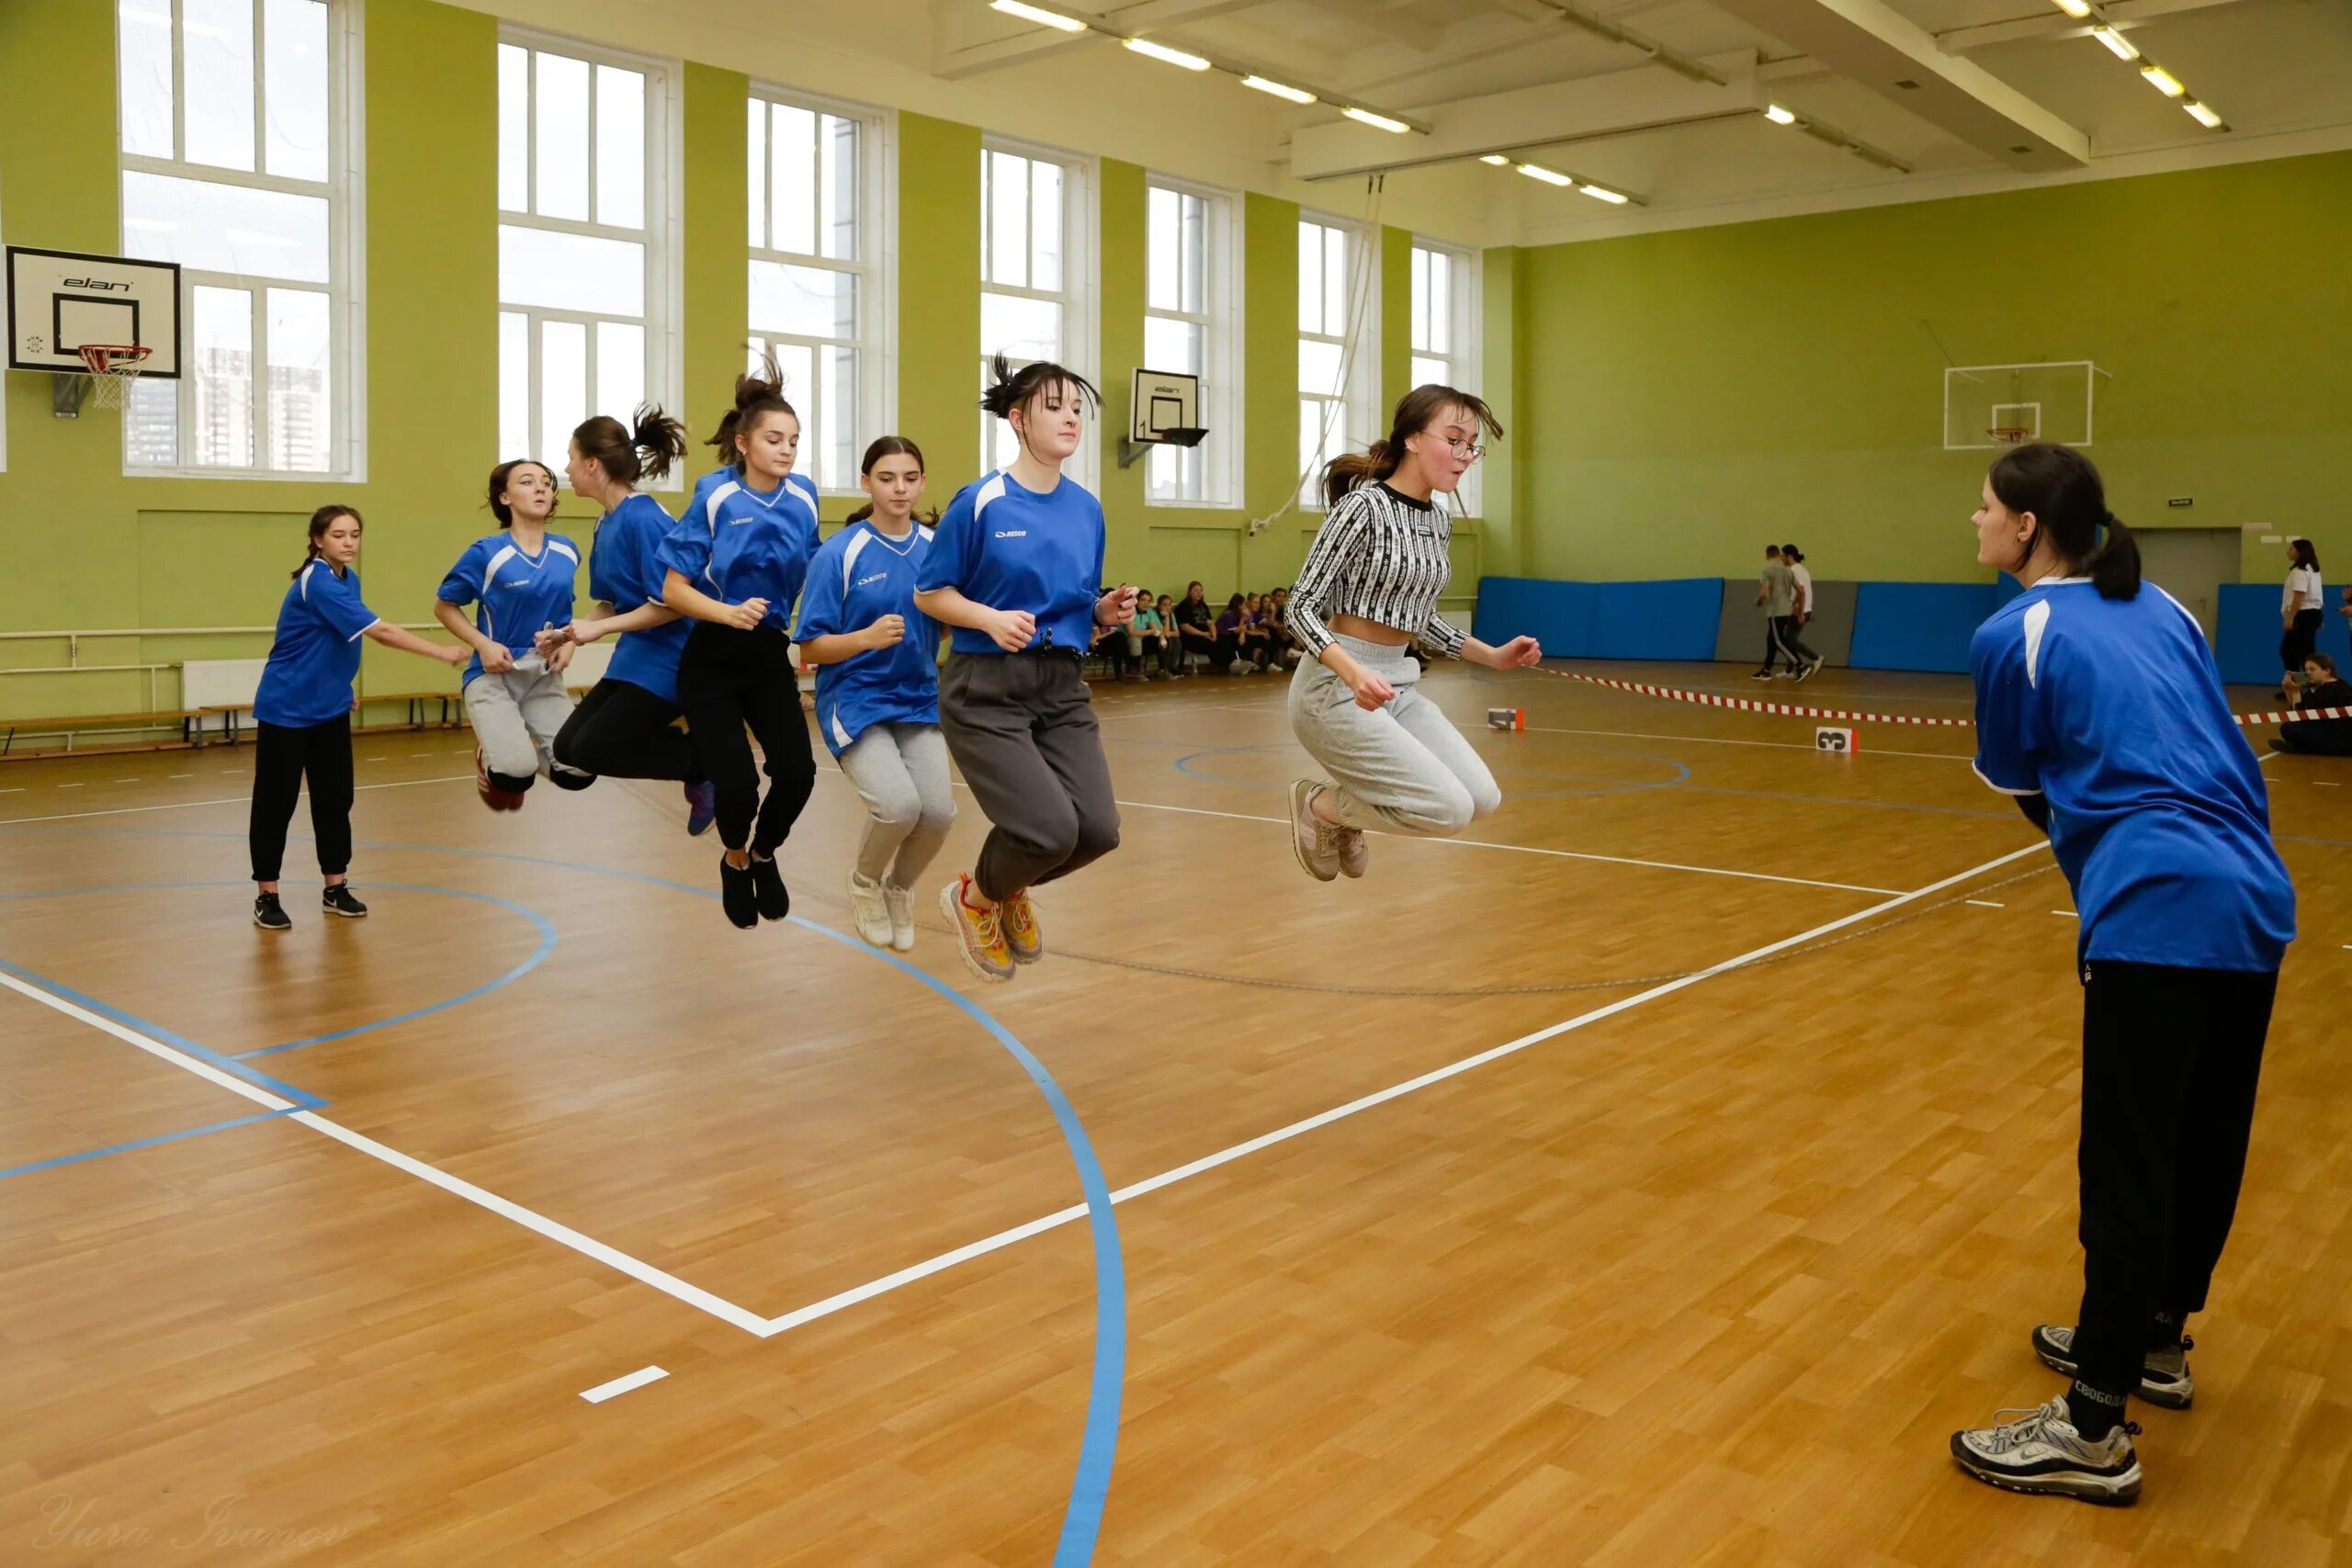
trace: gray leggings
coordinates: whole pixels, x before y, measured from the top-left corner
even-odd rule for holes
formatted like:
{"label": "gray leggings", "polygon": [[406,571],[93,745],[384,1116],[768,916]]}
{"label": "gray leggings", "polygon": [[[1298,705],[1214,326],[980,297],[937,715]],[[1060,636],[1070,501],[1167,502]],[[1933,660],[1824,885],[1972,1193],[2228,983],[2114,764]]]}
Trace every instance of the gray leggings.
{"label": "gray leggings", "polygon": [[574,710],[561,674],[550,671],[536,653],[518,657],[513,670],[500,673],[483,672],[466,683],[462,699],[494,784],[513,791],[527,789],[534,775],[541,772],[564,788],[585,788],[594,776],[554,761],[554,740]]}
{"label": "gray leggings", "polygon": [[1397,694],[1376,712],[1359,707],[1351,689],[1317,660],[1301,660],[1289,690],[1288,711],[1297,740],[1332,778],[1334,812],[1343,826],[1422,836],[1453,836],[1499,807],[1501,793],[1483,761],[1442,711],[1416,690],[1419,672],[1406,650],[1343,636],[1336,639],[1359,663],[1388,682]]}
{"label": "gray leggings", "polygon": [[927,724],[894,723],[870,726],[838,758],[842,770],[861,795],[870,812],[855,859],[858,875],[902,889],[910,888],[942,846],[955,816],[945,742],[938,727]]}

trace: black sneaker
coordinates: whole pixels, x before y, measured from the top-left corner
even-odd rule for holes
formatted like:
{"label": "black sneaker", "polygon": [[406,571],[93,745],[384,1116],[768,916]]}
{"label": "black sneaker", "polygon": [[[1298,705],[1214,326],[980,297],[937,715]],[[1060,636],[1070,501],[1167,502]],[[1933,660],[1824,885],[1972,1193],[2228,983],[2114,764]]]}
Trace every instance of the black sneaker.
{"label": "black sneaker", "polygon": [[1758,681],[1770,681],[1774,679],[1774,672],[1767,669],[1752,672],[1749,679]]}
{"label": "black sneaker", "polygon": [[[2193,1402],[2194,1384],[2186,1356],[2194,1340],[2184,1336],[2178,1346],[2145,1352],[2138,1394],[2148,1403],[2170,1409],[2188,1409]],[[2080,1367],[2073,1355],[2074,1327],[2041,1324],[2032,1331],[2031,1343],[2035,1355],[2052,1369],[2071,1377],[2077,1375]]]}
{"label": "black sneaker", "polygon": [[292,922],[283,908],[278,895],[272,893],[259,893],[255,898],[253,912],[254,924],[266,931],[285,931],[290,929]]}
{"label": "black sneaker", "polygon": [[756,927],[759,916],[753,873],[749,866],[736,867],[723,854],[720,865],[722,906],[730,922],[741,930]]}
{"label": "black sneaker", "polygon": [[790,902],[788,891],[781,876],[777,863],[772,856],[763,858],[754,852],[750,866],[750,874],[757,913],[760,918],[773,921],[785,919],[789,915]]}
{"label": "black sneaker", "polygon": [[368,912],[368,907],[354,897],[347,885],[333,885],[322,889],[322,906],[325,912],[346,918],[365,918]]}

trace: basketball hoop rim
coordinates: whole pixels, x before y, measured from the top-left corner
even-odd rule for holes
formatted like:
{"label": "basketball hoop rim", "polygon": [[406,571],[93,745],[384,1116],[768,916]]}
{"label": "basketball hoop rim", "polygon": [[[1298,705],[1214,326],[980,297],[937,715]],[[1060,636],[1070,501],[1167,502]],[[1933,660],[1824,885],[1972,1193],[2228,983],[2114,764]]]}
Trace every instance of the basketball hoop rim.
{"label": "basketball hoop rim", "polygon": [[153,353],[152,346],[137,344],[85,344],[78,345],[76,352],[91,374],[100,376],[137,376],[143,363]]}

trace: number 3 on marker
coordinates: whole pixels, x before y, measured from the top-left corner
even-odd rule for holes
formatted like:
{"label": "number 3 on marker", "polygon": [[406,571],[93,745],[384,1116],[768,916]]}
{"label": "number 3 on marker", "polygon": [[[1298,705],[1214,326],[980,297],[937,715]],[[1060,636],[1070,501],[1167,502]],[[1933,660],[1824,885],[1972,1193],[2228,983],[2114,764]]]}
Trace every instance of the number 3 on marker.
{"label": "number 3 on marker", "polygon": [[1820,727],[1815,730],[1815,746],[1817,750],[1842,753],[1851,753],[1857,750],[1858,732],[1852,728]]}

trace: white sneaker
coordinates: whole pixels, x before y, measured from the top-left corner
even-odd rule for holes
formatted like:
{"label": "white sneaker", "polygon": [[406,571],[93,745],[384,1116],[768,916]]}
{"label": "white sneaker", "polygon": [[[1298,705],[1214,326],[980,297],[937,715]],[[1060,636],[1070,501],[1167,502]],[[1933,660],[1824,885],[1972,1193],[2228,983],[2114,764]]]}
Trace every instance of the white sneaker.
{"label": "white sneaker", "polygon": [[2101,1438],[2086,1438],[2069,1422],[2067,1401],[2063,1395],[2029,1411],[2000,1411],[1997,1416],[2018,1415],[2021,1419],[1986,1428],[1958,1431],[1951,1439],[1951,1453],[1965,1472],[1993,1485],[2018,1492],[2058,1494],[2105,1506],[2124,1506],[2137,1501],[2143,1476],[2131,1438],[2139,1429],[2135,1423],[2120,1422]]}
{"label": "white sneaker", "polygon": [[894,923],[887,907],[882,885],[853,871],[849,875],[848,886],[855,928],[861,939],[876,947],[890,948],[894,940]]}
{"label": "white sneaker", "polygon": [[1301,868],[1317,880],[1326,882],[1333,880],[1340,868],[1336,830],[1311,811],[1311,800],[1320,786],[1309,780],[1297,780],[1290,787],[1294,852]]}
{"label": "white sneaker", "polygon": [[910,951],[914,945],[915,929],[911,912],[911,890],[885,883],[881,888],[890,927],[890,946],[896,951],[902,953]]}

